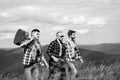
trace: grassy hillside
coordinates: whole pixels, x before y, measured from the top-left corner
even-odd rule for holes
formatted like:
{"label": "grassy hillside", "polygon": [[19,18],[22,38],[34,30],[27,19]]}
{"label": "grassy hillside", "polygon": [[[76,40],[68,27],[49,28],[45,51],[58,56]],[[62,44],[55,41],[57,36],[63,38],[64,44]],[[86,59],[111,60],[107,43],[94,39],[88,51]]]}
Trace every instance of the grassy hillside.
{"label": "grassy hillside", "polygon": [[[97,64],[111,64],[117,61],[117,62],[120,61],[120,55],[111,54],[107,54],[99,51],[94,51],[80,48],[80,52],[85,62],[89,63],[90,62],[95,62]],[[6,49],[8,50],[3,49],[5,50],[1,49],[0,52],[0,71],[1,71],[9,67],[14,65],[15,64],[19,64],[21,67],[22,64],[21,63],[23,58],[24,52],[23,54],[23,49],[21,48],[17,48],[15,49],[8,49],[10,50]],[[44,46],[43,45],[42,50],[45,54],[46,56],[46,51],[48,46],[46,46],[48,45]]]}
{"label": "grassy hillside", "polygon": [[[120,80],[119,76],[120,74],[120,55],[114,54],[115,53],[111,54],[106,53],[102,50],[101,52],[100,50],[99,52],[97,47],[96,50],[85,49],[80,47],[80,52],[85,62],[84,64],[80,64],[80,63],[78,60],[76,63],[77,69],[78,67],[78,71],[79,77],[78,75],[78,80]],[[23,66],[21,62],[24,54],[22,48],[17,48],[15,49],[0,49],[0,80],[24,80],[23,70]],[[43,68],[40,68],[40,72],[42,73],[40,75],[41,77],[43,73],[46,78],[48,71]],[[48,46],[48,45],[44,46],[43,45],[42,50],[45,54]],[[107,49],[108,50],[107,52],[111,52],[112,47],[110,50],[110,51],[109,50],[109,46],[110,47],[108,44],[108,48],[105,48],[104,47],[107,47],[105,46],[107,45],[103,46],[103,44],[101,44],[103,47],[104,48],[103,49]],[[120,46],[116,45],[118,46],[113,45],[113,48],[117,48]],[[99,50],[101,49],[103,48],[101,47],[98,48],[100,48]],[[89,45],[88,47],[90,47]],[[45,71],[42,71],[43,70]]]}
{"label": "grassy hillside", "polygon": [[22,52],[20,53],[16,53],[18,54],[14,53],[14,49],[11,50],[6,50],[8,51],[4,50],[0,50],[0,71],[2,72],[4,69],[9,68],[9,67],[19,63],[20,65],[21,63],[20,64],[21,61],[23,56]]}
{"label": "grassy hillside", "polygon": [[[111,65],[106,65],[108,66],[104,65],[95,66],[91,64],[88,64],[84,63],[86,64],[81,64],[78,62],[76,62],[76,64],[78,72],[77,80],[120,80],[120,75],[119,77],[120,73],[120,63],[116,63]],[[25,80],[24,76],[23,74],[19,74],[10,72],[7,72],[0,75],[0,80]],[[46,78],[48,75],[48,70],[43,69],[41,70],[40,71],[40,77],[41,79],[41,75],[43,79],[41,80],[46,80]],[[57,74],[59,74],[58,72]],[[56,78],[55,80],[57,80]]]}

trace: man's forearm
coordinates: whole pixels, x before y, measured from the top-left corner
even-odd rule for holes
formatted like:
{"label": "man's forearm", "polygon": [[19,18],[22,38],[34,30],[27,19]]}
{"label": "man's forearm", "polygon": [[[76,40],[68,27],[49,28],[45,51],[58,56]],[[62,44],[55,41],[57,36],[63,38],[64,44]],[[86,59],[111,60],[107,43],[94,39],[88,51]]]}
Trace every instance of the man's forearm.
{"label": "man's forearm", "polygon": [[51,55],[51,57],[55,62],[59,61],[59,58],[55,57],[57,56]]}
{"label": "man's forearm", "polygon": [[30,40],[26,40],[19,46],[21,47],[30,43],[33,39],[32,37]]}
{"label": "man's forearm", "polygon": [[44,56],[42,56],[42,60],[43,60],[47,68],[49,68],[49,65],[46,60]]}
{"label": "man's forearm", "polygon": [[56,59],[56,57],[52,55],[51,57],[54,59],[55,57]]}

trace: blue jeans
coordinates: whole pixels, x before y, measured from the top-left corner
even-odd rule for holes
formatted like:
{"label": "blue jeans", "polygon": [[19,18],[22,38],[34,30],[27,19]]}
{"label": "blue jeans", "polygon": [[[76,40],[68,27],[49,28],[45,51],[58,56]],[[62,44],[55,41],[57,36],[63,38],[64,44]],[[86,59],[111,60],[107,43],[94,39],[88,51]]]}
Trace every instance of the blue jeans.
{"label": "blue jeans", "polygon": [[25,80],[39,80],[39,69],[37,64],[34,64],[28,67],[24,67]]}

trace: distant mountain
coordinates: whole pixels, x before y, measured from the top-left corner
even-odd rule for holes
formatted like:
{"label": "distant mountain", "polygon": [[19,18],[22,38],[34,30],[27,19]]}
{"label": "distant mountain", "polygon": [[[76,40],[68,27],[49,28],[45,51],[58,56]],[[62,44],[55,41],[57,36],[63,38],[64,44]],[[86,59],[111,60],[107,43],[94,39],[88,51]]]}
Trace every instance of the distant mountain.
{"label": "distant mountain", "polygon": [[[94,62],[98,63],[98,61],[100,65],[101,63],[108,64],[112,64],[112,63],[120,61],[120,55],[114,54],[110,53],[112,54],[110,54],[100,51],[90,50],[86,48],[86,49],[83,48],[87,47],[88,47],[88,48],[92,46],[86,46],[81,48],[81,46],[79,46],[79,50],[81,54],[81,55],[86,62]],[[46,52],[47,50],[48,45],[46,45],[42,47],[42,50]],[[108,49],[107,53],[109,50],[109,48],[106,49]],[[107,47],[106,45],[105,47]],[[101,43],[101,45],[102,45],[102,44]],[[97,45],[96,44],[96,46],[97,46]],[[112,46],[112,45],[111,44],[111,46]],[[108,45],[108,47],[109,47],[109,46]],[[113,45],[113,47],[114,47],[114,46]]]}
{"label": "distant mountain", "polygon": [[[14,69],[17,67],[13,65],[16,65],[17,63],[17,66],[21,66],[21,62],[23,57],[23,50],[22,52],[21,48],[16,48],[18,49],[8,49],[10,50],[6,49],[8,50],[4,49],[2,49],[4,50],[0,49],[0,70],[1,72],[8,68],[8,69],[12,66],[14,66]],[[18,51],[21,50],[21,52]]]}
{"label": "distant mountain", "polygon": [[[120,55],[117,55],[117,52],[120,50],[118,50],[119,46],[120,45],[115,46],[117,45],[113,45],[113,47],[111,43],[110,45],[108,44],[109,45],[103,44],[99,45],[91,46],[79,46],[80,52],[85,62],[93,62],[97,65],[98,64],[111,64],[117,62],[119,62],[120,60]],[[22,67],[23,69],[22,61],[24,53],[23,54],[23,49],[21,48],[16,48],[14,49],[0,49],[0,70],[1,72],[5,70],[21,71]],[[46,53],[48,45],[46,45],[42,47],[42,50],[45,54],[46,57]],[[46,58],[48,59],[48,55]],[[111,49],[116,49],[114,50],[113,50]],[[117,49],[114,48],[116,47]],[[113,51],[113,52],[109,52],[112,51]],[[115,50],[117,50],[116,52]],[[114,51],[115,51],[115,54],[114,52]]]}
{"label": "distant mountain", "polygon": [[109,54],[116,54],[120,55],[120,43],[115,43],[117,44],[113,43],[115,44],[109,43],[111,44],[107,43],[106,44],[92,45],[79,45],[79,49],[80,48],[86,49],[94,51],[98,51]]}
{"label": "distant mountain", "polygon": [[120,55],[114,54],[107,54],[102,52],[89,50],[80,48],[80,51],[81,55],[85,61],[86,62],[88,63],[91,62],[97,65],[99,64],[103,64],[107,65],[112,64],[118,62],[120,62]]}

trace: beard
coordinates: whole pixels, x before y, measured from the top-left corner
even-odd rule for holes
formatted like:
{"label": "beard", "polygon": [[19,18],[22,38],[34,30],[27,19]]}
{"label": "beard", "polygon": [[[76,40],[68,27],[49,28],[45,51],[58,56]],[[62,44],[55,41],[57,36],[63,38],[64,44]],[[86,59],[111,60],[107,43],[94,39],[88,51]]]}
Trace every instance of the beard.
{"label": "beard", "polygon": [[71,39],[74,43],[75,41],[75,37],[72,37]]}
{"label": "beard", "polygon": [[59,43],[63,43],[63,40],[59,39],[57,39],[61,42]]}

